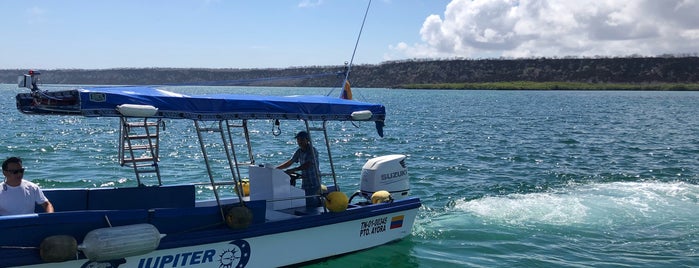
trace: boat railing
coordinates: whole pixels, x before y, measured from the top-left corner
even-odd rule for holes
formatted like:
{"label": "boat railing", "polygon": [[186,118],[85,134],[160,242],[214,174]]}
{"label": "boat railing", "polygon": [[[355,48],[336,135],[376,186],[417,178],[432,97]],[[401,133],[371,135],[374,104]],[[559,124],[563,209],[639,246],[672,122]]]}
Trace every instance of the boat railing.
{"label": "boat railing", "polygon": [[[219,191],[219,187],[232,184],[236,185],[242,182],[240,175],[239,165],[237,161],[237,155],[235,151],[232,135],[232,129],[237,127],[230,124],[229,120],[219,120],[218,122],[208,126],[203,126],[199,120],[193,120],[203,158],[205,163],[210,185],[217,203],[220,208],[222,218],[225,222],[225,213],[222,208],[221,197]],[[204,136],[209,133],[214,134],[219,134],[217,138],[213,138],[222,145],[221,148],[224,152],[226,162],[231,173],[232,181],[219,181],[214,178],[214,173],[212,170],[212,163],[211,159],[215,155],[208,150]],[[246,142],[249,148],[249,140],[247,134],[248,131],[246,122],[240,125],[246,136]],[[235,191],[241,203],[244,206],[244,200],[241,191]],[[249,152],[250,160],[254,162],[250,148]]]}
{"label": "boat railing", "polygon": [[[321,127],[311,127],[308,120],[304,120],[308,134],[309,133],[310,138],[311,146],[313,145],[313,139],[312,132],[322,132],[322,137],[325,144],[325,147],[327,151],[327,155],[329,164],[331,171],[330,173],[321,173],[319,163],[315,163],[316,172],[319,176],[318,177],[318,185],[322,184],[322,178],[327,175],[332,176],[333,181],[333,185],[339,189],[337,182],[336,174],[333,161],[332,154],[330,147],[330,144],[327,132],[327,121],[322,121]],[[315,159],[318,159],[318,156],[314,156]]]}
{"label": "boat railing", "polygon": [[[271,203],[283,201],[306,200],[304,199],[314,197],[319,198],[323,201],[326,196],[327,192],[335,191],[333,186],[319,194],[307,196],[306,195],[300,196],[296,196],[276,198],[257,199],[253,199],[249,196],[243,196],[243,199],[246,203],[246,207],[249,202],[259,202],[263,201],[266,203]],[[216,206],[220,204],[221,206],[236,204],[241,201],[237,197],[223,197],[217,202],[214,200],[204,200],[196,201],[196,206],[200,207],[209,206]],[[201,182],[197,183],[193,183],[192,185],[197,186],[210,186],[209,182]],[[219,184],[224,185],[232,186],[236,183],[230,182],[222,182]],[[270,210],[276,210],[271,206],[266,207]],[[293,209],[297,209],[300,207],[288,207]],[[286,206],[284,209],[276,209],[279,210],[287,210]]]}

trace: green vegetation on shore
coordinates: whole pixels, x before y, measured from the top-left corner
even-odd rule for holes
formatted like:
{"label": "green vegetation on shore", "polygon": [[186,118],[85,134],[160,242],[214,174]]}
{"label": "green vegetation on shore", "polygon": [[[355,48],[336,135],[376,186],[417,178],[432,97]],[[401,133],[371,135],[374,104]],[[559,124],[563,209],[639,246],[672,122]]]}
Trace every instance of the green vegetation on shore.
{"label": "green vegetation on shore", "polygon": [[[674,56],[667,55],[658,57],[597,58],[553,58],[507,59],[420,59],[385,62],[377,65],[355,65],[352,69],[351,79],[353,88],[419,88],[464,89],[581,90],[699,90],[699,55]],[[342,82],[338,73],[345,69],[343,65],[330,66],[314,66],[281,68],[251,69],[163,68],[130,68],[89,70],[73,69],[42,70],[41,82],[47,84],[106,85],[197,85],[315,87],[338,87]],[[0,69],[0,83],[17,83],[17,76],[27,72],[27,70]]]}
{"label": "green vegetation on shore", "polygon": [[661,91],[699,91],[699,83],[592,83],[570,82],[542,82],[520,81],[512,81],[510,82],[492,82],[470,83],[446,83],[424,84],[408,84],[402,85],[396,88],[413,89],[446,89],[461,90],[465,89],[476,90],[638,90]]}

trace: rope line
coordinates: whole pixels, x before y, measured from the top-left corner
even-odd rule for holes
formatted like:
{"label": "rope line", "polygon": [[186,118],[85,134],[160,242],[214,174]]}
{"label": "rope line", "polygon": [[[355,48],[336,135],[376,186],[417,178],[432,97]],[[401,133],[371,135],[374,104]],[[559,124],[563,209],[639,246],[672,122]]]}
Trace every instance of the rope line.
{"label": "rope line", "polygon": [[[366,8],[365,12],[359,32],[354,48],[349,64],[349,65],[346,66],[347,68],[345,72],[345,76],[340,86],[340,89],[343,90],[344,86],[347,82],[348,81],[351,70],[355,56],[361,36],[371,4],[371,0],[369,0]],[[328,96],[334,92],[334,88],[329,94],[328,92]]]}

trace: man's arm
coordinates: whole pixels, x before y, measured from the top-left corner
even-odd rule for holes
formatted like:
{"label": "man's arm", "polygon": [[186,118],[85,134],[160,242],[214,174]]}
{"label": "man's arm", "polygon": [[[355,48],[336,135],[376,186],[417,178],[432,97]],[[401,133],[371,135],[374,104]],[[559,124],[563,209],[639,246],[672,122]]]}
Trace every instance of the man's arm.
{"label": "man's arm", "polygon": [[44,209],[46,213],[52,213],[54,212],[54,208],[50,201],[47,201],[41,205]]}
{"label": "man's arm", "polygon": [[288,167],[293,163],[292,159],[290,159],[285,162],[281,164],[276,167],[278,169],[284,169]]}

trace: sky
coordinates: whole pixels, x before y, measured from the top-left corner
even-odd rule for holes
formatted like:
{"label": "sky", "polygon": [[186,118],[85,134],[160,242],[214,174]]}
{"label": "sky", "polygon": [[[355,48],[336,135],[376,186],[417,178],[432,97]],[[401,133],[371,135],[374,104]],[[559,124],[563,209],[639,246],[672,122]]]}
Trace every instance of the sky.
{"label": "sky", "polygon": [[342,65],[345,61],[355,64],[378,64],[388,61],[416,59],[570,57],[657,56],[667,54],[696,56],[699,49],[699,0],[372,0],[362,29],[362,23],[369,0],[55,0],[0,0],[0,69],[97,69],[120,68],[276,68]]}

